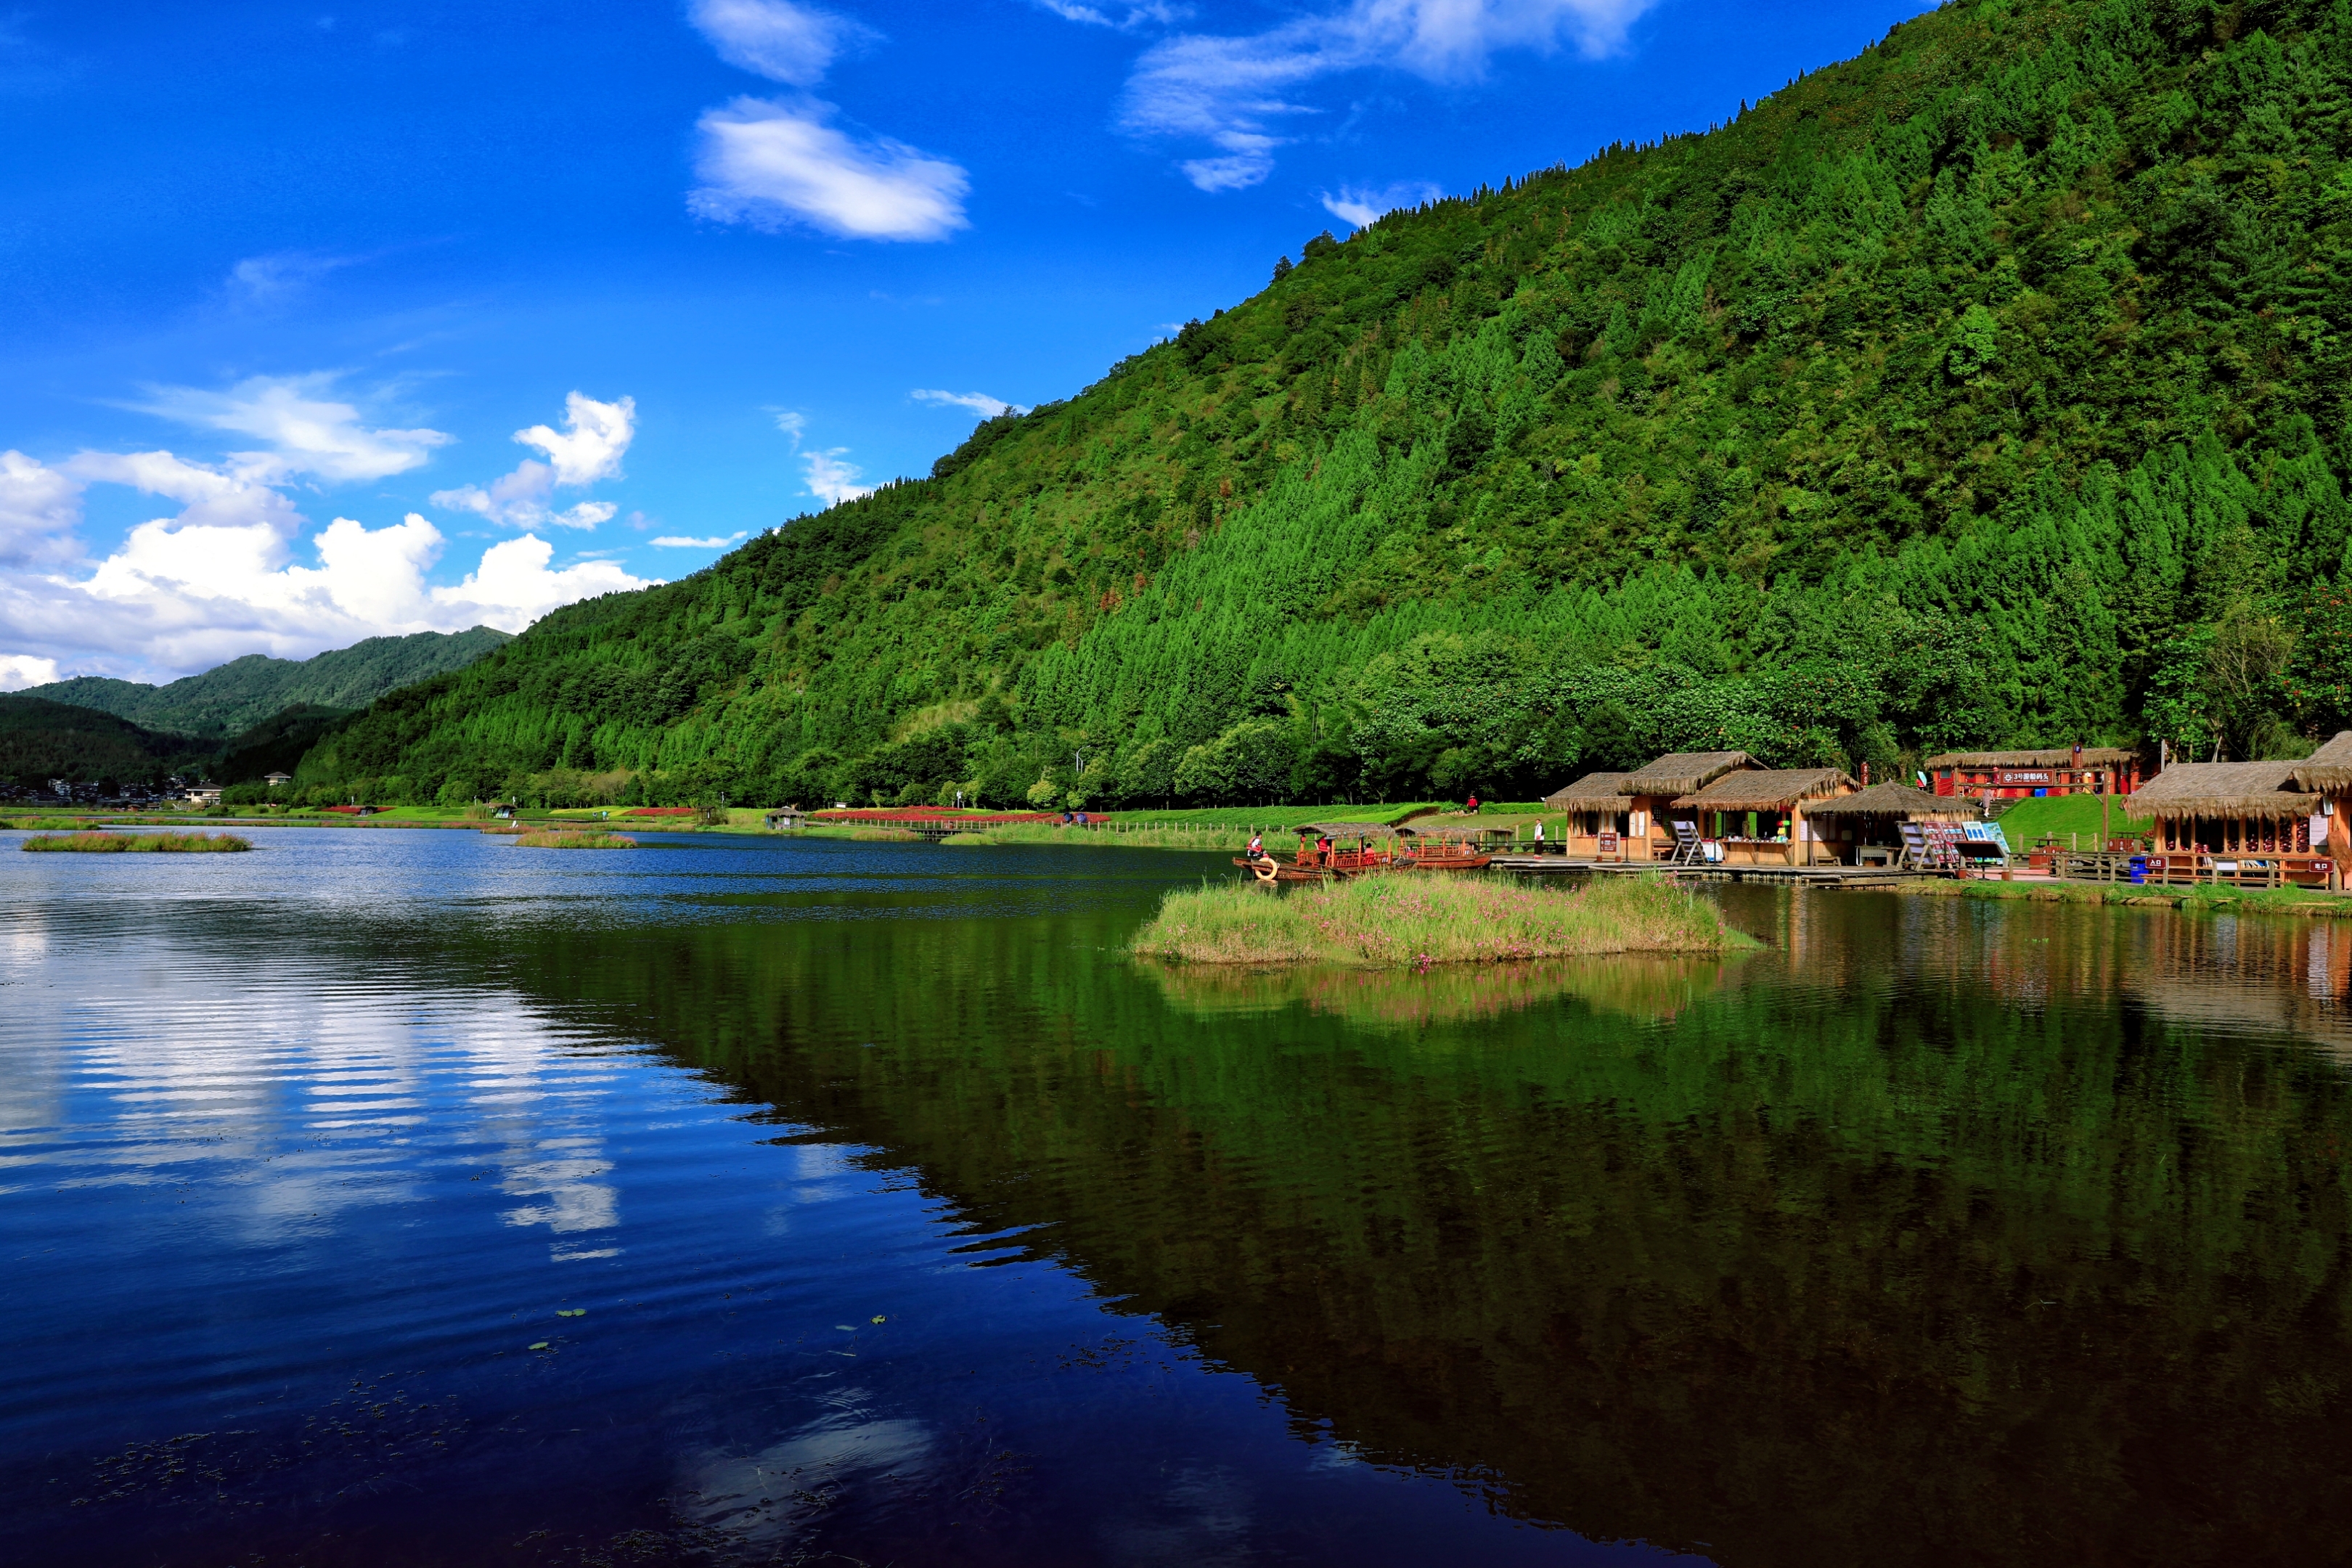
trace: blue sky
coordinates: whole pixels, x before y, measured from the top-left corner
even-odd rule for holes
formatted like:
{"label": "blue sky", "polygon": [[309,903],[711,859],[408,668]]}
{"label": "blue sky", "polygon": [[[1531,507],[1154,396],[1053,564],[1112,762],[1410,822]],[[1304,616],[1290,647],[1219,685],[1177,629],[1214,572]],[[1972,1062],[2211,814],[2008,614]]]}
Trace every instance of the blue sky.
{"label": "blue sky", "polygon": [[297,658],[379,633],[524,624],[570,598],[692,572],[735,541],[892,476],[922,473],[986,411],[1069,395],[1121,356],[1263,286],[1276,257],[1383,209],[1719,120],[1807,69],[1849,56],[1923,6],[1903,0],[1769,6],[1706,0],[662,0],[297,5],[174,3],[0,8],[0,689],[78,673],[166,680],[251,651]]}

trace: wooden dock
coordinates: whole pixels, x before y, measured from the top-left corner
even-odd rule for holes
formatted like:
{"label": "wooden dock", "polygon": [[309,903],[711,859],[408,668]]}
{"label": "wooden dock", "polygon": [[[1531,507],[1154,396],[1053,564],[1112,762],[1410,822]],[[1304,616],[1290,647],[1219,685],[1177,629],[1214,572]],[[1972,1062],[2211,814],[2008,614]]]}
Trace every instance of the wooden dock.
{"label": "wooden dock", "polygon": [[1934,874],[1884,868],[1838,865],[1783,866],[1710,863],[1672,865],[1655,861],[1600,861],[1547,855],[1497,855],[1488,862],[1492,868],[1552,874],[1570,872],[1600,875],[1624,875],[1665,872],[1678,880],[1749,882],[1790,886],[1838,888],[1884,886]]}

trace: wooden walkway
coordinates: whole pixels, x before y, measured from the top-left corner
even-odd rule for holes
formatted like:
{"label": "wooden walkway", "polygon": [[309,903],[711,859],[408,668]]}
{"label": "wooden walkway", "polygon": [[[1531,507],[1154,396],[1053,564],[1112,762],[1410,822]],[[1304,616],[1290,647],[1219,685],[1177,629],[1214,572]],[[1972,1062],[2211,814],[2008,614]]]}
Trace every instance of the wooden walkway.
{"label": "wooden walkway", "polygon": [[1912,872],[1886,868],[1836,865],[1785,866],[1724,864],[1669,865],[1664,862],[1626,862],[1576,859],[1559,856],[1497,855],[1489,861],[1490,868],[1517,871],[1552,873],[1570,872],[1601,875],[1623,875],[1667,872],[1677,879],[1764,883],[1788,886],[1836,887],[1882,886],[1937,873]]}

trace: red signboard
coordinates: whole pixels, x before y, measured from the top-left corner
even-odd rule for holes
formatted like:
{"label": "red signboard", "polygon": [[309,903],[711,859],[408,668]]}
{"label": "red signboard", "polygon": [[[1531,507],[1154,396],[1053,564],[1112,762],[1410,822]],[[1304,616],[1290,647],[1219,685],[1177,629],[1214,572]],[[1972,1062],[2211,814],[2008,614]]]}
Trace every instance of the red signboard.
{"label": "red signboard", "polygon": [[1619,850],[1619,837],[1614,831],[1601,833],[1598,837],[1598,853],[1604,855],[1616,854]]}

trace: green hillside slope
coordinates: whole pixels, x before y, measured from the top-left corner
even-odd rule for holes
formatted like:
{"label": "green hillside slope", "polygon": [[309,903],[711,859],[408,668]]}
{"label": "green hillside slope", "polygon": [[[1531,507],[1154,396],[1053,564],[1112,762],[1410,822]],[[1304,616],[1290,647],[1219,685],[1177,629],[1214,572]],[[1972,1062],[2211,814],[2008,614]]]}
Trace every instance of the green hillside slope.
{"label": "green hillside slope", "polygon": [[149,729],[205,737],[230,737],[292,707],[308,705],[348,710],[361,708],[392,689],[471,664],[508,641],[510,635],[485,626],[457,634],[427,633],[372,638],[299,662],[250,655],[161,687],[97,677],[83,677],[31,689],[27,695],[114,714]]}
{"label": "green hillside slope", "polygon": [[691,579],[560,610],[484,662],[383,700],[305,759],[307,778],[415,797],[493,788],[679,798],[1066,799],[1101,805],[1482,792],[1508,798],[1664,749],[1732,744],[1775,761],[1893,764],[1950,744],[2151,739],[2245,755],[2344,722],[2352,686],[2347,477],[2352,475],[2352,12],[2344,0],[1988,0],[1948,5],[1712,130],[1388,217],[1343,243],[1318,237],[1257,297],[1126,362],[1071,400],[987,422],[932,473],[762,535]]}
{"label": "green hillside slope", "polygon": [[0,782],[42,790],[53,777],[79,784],[89,781],[152,781],[208,756],[210,747],[184,736],[152,731],[113,715],[22,693],[0,694]]}

